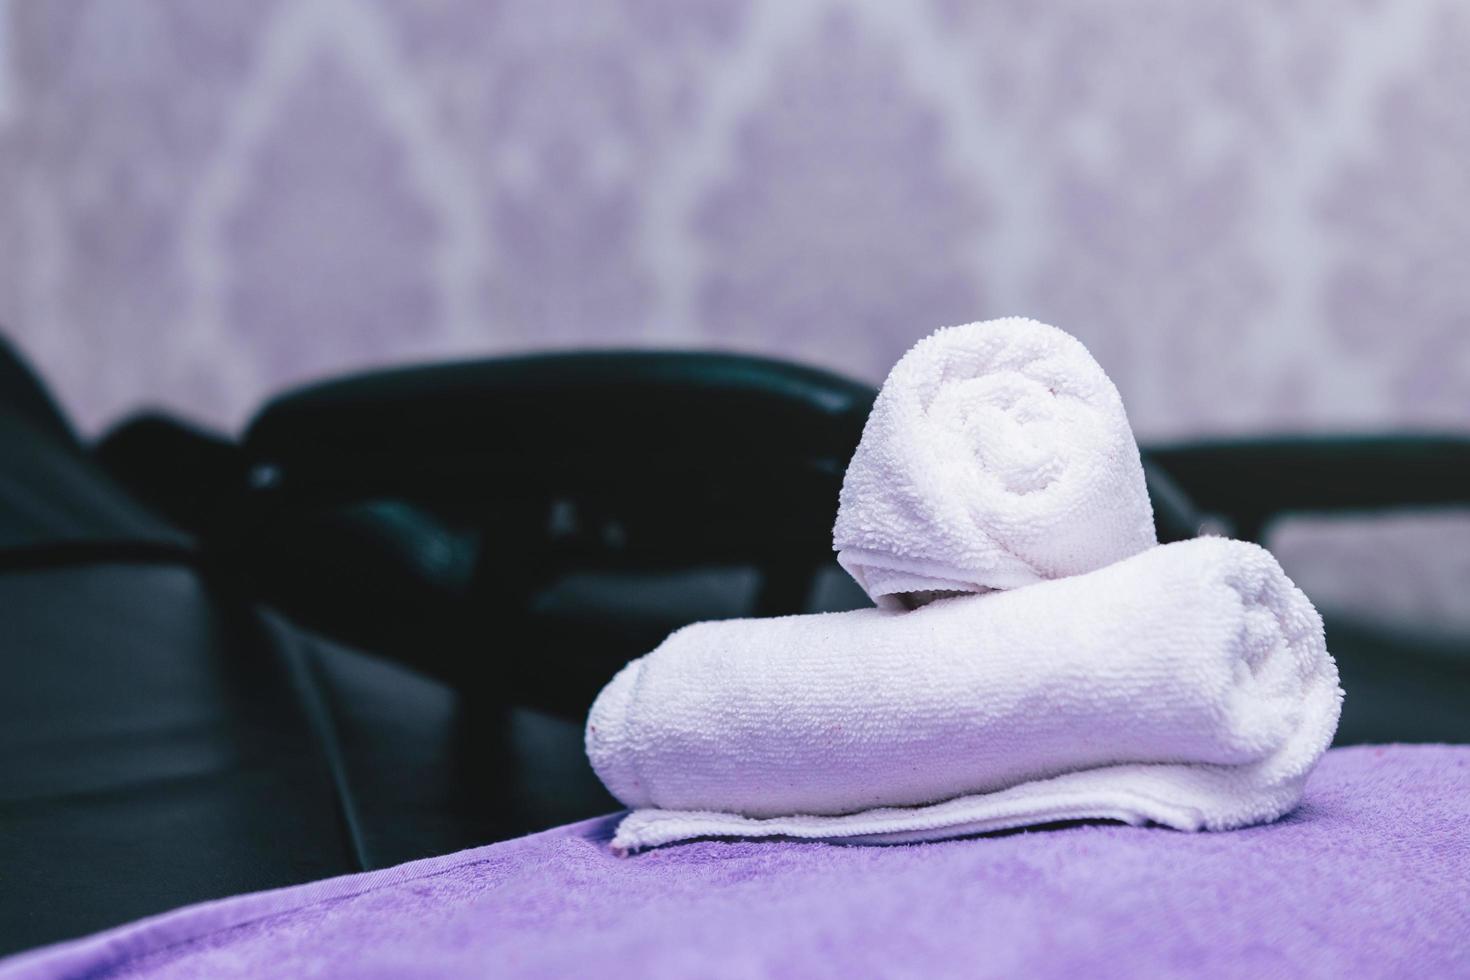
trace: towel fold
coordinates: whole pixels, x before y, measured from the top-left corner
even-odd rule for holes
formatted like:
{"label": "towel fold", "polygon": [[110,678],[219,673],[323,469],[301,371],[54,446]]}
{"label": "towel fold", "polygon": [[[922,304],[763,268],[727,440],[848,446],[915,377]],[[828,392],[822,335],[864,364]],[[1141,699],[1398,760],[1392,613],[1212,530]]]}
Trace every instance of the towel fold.
{"label": "towel fold", "polygon": [[1026,318],[1007,318],[941,329],[916,345],[897,363],[883,385],[844,480],[833,538],[839,561],[881,608],[912,605],[912,594],[991,591],[1088,572],[1152,547],[1157,542],[1139,454],[1116,388],[1080,342],[1059,329]]}
{"label": "towel fold", "polygon": [[1226,829],[1274,819],[1296,806],[1306,777],[1335,732],[1341,697],[1335,665],[1325,649],[1320,616],[1266,550],[1244,542],[1206,538],[1161,546],[1097,571],[1009,592],[941,599],[911,613],[881,610],[697,624],[677,631],[653,652],[628,665],[601,693],[588,718],[587,749],[594,768],[609,790],[635,812],[621,823],[614,844],[629,850],[700,836],[788,836],[870,841],[929,839],[1068,819],[1105,818],[1191,829]]}

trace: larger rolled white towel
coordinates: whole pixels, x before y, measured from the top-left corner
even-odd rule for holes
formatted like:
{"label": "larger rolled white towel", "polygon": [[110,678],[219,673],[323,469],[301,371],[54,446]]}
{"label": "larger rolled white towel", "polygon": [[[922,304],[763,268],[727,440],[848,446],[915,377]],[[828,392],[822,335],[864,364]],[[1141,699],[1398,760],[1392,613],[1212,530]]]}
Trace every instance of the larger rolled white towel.
{"label": "larger rolled white towel", "polygon": [[626,667],[601,694],[588,717],[587,748],[593,767],[612,793],[636,811],[622,822],[614,844],[631,849],[707,835],[780,835],[866,840],[923,839],[1067,819],[1109,818],[1189,829],[1225,829],[1274,819],[1296,805],[1306,778],[1337,729],[1341,692],[1317,612],[1266,551],[1252,544],[1208,537],[1162,546],[1101,570],[1012,592],[942,599],[912,613],[882,610],[697,624],[676,632],[656,650]]}
{"label": "larger rolled white towel", "polygon": [[913,593],[995,591],[1091,571],[1149,548],[1157,543],[1139,453],[1116,388],[1080,342],[1057,328],[1026,318],[1007,318],[941,329],[916,345],[894,366],[881,390],[845,476],[833,537],[840,563],[881,607],[899,608]]}

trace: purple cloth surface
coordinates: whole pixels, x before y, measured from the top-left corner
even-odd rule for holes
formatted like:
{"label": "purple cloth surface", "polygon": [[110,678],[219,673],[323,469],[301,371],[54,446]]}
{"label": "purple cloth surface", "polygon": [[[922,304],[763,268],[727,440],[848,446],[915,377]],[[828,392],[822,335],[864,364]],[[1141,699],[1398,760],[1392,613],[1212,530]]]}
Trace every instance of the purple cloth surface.
{"label": "purple cloth surface", "polygon": [[199,905],[0,962],[0,980],[23,977],[428,976],[778,976],[865,975],[973,976],[1470,976],[1470,747],[1390,746],[1331,750],[1311,779],[1302,808],[1275,824],[1213,835],[1111,825],[1090,825],[904,846],[857,847],[783,841],[702,841],[618,859],[605,847],[615,820],[602,819],[396,868]]}

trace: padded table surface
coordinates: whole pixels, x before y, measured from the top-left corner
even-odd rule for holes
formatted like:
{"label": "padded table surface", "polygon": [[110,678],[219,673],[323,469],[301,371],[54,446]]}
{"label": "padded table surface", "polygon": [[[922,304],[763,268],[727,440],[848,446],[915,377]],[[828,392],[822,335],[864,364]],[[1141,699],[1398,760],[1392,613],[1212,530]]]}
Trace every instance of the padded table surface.
{"label": "padded table surface", "polygon": [[1470,747],[1384,746],[1332,750],[1312,777],[1303,806],[1276,824],[1215,835],[1097,823],[904,846],[860,847],[781,841],[700,841],[621,858],[606,848],[616,818],[601,819],[399,867],[203,904],[0,962],[0,977],[389,976],[745,976],[898,975],[947,976],[1470,976]]}

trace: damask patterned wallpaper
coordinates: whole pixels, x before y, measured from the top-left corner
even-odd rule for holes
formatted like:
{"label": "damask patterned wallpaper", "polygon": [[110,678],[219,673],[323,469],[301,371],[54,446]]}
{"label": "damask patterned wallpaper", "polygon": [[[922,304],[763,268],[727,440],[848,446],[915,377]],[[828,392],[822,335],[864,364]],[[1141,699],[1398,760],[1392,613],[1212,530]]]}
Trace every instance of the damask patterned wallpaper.
{"label": "damask patterned wallpaper", "polygon": [[583,344],[712,345],[792,356],[876,381],[911,342],[938,325],[1012,313],[1034,314],[1080,335],[1118,382],[1141,437],[1256,430],[1470,425],[1470,5],[1460,0],[1122,0],[1106,3],[1018,0],[598,0],[378,0],[0,0],[0,320],[54,382],[71,411],[91,431],[145,401],[234,427],[271,391],[327,372],[410,359]]}

